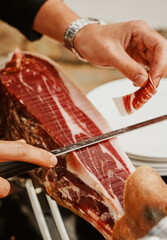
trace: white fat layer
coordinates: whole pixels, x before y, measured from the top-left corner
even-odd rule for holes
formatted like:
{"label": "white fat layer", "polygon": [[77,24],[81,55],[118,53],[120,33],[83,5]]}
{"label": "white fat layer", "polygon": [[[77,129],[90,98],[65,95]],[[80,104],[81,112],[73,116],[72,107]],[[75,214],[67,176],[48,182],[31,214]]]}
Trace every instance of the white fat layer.
{"label": "white fat layer", "polygon": [[42,88],[40,84],[38,84],[37,89],[40,94],[42,92]]}
{"label": "white fat layer", "polygon": [[92,218],[96,221],[100,220],[99,219],[99,218],[94,212],[89,209],[87,212],[91,217]]}
{"label": "white fat layer", "polygon": [[101,144],[100,143],[101,150],[102,148],[103,153],[106,153],[111,156],[114,160],[116,164],[119,169],[124,169],[124,168],[120,162],[121,161],[117,161],[119,160],[109,151],[108,150],[106,147]]}
{"label": "white fat layer", "polygon": [[78,135],[82,133],[85,134],[85,132],[76,124],[68,113],[61,105],[58,98],[57,98],[56,94],[53,93],[49,87],[47,83],[47,79],[43,76],[43,80],[45,84],[45,85],[50,93],[50,94],[56,103],[59,109],[60,110],[64,120],[65,120],[67,125],[71,126],[70,129],[72,135],[73,141],[73,142],[77,142],[76,141],[75,135]]}
{"label": "white fat layer", "polygon": [[129,159],[125,152],[124,150],[123,152],[123,148],[120,143],[119,143],[117,138],[112,138],[114,139],[109,140],[112,145],[116,150],[119,154],[120,157],[123,161],[129,170],[131,174],[132,173],[135,171],[135,168],[132,163]]}
{"label": "white fat layer", "polygon": [[63,115],[64,120],[65,120],[67,125],[71,126],[70,129],[74,143],[75,142],[77,141],[75,135],[81,134],[81,133],[85,134],[84,130],[83,132],[82,129],[77,126],[79,125],[75,125],[77,124],[73,121],[68,113],[69,112],[66,112],[58,101],[58,99],[56,100],[56,97],[53,96],[55,101],[56,101],[57,106],[58,105],[59,110],[60,110],[62,115]]}
{"label": "white fat layer", "polygon": [[117,97],[113,98],[113,100],[118,110],[122,117],[123,116],[127,115],[127,112],[124,105],[123,98],[121,97]]}
{"label": "white fat layer", "polygon": [[[119,201],[116,196],[113,198],[111,197],[107,191],[96,177],[88,171],[85,166],[81,163],[80,164],[80,169],[74,170],[76,169],[71,168],[69,161],[67,161],[67,170],[74,174],[76,176],[83,181],[86,185],[95,190],[102,196],[103,196],[105,204],[108,208],[115,220],[117,220],[117,218],[123,215],[123,210],[121,205]],[[76,158],[78,158],[78,161],[80,161],[76,153],[74,153]],[[114,207],[114,208],[112,207],[113,205]]]}
{"label": "white fat layer", "polygon": [[59,192],[61,192],[63,196],[64,197],[72,201],[72,199],[69,192],[68,188],[62,188],[60,189],[59,187]]}
{"label": "white fat layer", "polygon": [[19,79],[22,84],[27,88],[32,91],[33,91],[33,88],[26,83],[24,81],[22,75],[22,73],[19,73]]}
{"label": "white fat layer", "polygon": [[58,191],[62,193],[63,194],[63,198],[64,197],[71,200],[71,201],[73,200],[70,194],[70,190],[72,189],[76,194],[78,198],[79,201],[80,197],[80,189],[76,186],[71,183],[66,177],[63,177],[63,181],[64,180],[69,183],[69,186],[65,186],[65,187],[58,188]]}
{"label": "white fat layer", "polygon": [[20,67],[21,59],[22,58],[17,58],[16,61],[16,67],[19,68]]}
{"label": "white fat layer", "polygon": [[[115,97],[117,98],[113,98],[113,100],[118,110],[122,117],[123,116],[124,116],[128,114],[125,107],[123,99],[123,97]],[[136,111],[136,109],[134,108],[132,103],[134,98],[135,98],[135,94],[133,92],[130,97],[130,99],[131,113],[132,113]]]}

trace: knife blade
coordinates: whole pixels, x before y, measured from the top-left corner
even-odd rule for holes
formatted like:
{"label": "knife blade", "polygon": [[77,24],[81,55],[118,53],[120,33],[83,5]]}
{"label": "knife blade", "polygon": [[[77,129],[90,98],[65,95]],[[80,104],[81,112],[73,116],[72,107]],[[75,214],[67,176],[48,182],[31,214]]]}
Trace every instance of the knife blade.
{"label": "knife blade", "polygon": [[80,142],[75,143],[55,150],[51,151],[56,157],[61,155],[64,154],[68,153],[72,151],[78,150],[92,145],[105,141],[127,132],[140,128],[165,120],[167,120],[167,114],[165,115],[164,115],[151,119],[132,125],[128,126],[115,130],[87,139]]}
{"label": "knife blade", "polygon": [[[80,142],[79,142],[66,146],[53,150],[50,152],[53,154],[57,157],[61,155],[87,147],[110,139],[118,136],[125,133],[156,123],[162,121],[167,120],[167,114],[151,119],[128,126],[112,131],[84,140]],[[13,161],[11,162],[1,162],[0,165],[0,176],[7,179],[12,177],[40,167],[40,166],[35,165],[30,163]]]}

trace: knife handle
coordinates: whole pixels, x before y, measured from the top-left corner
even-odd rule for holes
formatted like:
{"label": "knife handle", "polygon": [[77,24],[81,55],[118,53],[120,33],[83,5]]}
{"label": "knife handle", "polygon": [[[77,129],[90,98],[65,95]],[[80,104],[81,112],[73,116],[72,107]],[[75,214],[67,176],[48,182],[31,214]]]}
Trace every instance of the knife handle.
{"label": "knife handle", "polygon": [[2,177],[6,179],[13,177],[17,175],[19,175],[34,169],[38,167],[40,166],[38,166],[30,163],[24,162],[15,161],[11,161],[9,162],[0,162],[0,177]]}

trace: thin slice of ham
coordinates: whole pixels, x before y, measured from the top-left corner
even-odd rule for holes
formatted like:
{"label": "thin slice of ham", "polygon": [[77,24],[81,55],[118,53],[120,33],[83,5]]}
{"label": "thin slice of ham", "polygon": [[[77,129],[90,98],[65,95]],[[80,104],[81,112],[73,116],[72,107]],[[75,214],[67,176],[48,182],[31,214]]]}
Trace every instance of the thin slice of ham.
{"label": "thin slice of ham", "polygon": [[[17,139],[24,138],[30,144],[50,150],[77,142],[112,130],[101,115],[81,92],[74,85],[58,65],[49,59],[43,56],[31,53],[23,53],[17,49],[14,53],[11,59],[0,73],[0,94],[1,100],[0,111],[3,113],[6,123],[5,133],[6,139]],[[134,171],[134,167],[120,146],[116,138],[93,146],[73,152],[58,158],[58,165],[54,168],[42,168],[34,172],[34,176],[44,187],[49,195],[64,207],[68,208],[89,222],[102,233],[106,239],[112,239],[112,230],[116,220],[120,218],[124,212],[124,205],[123,203],[125,182],[129,175]]]}
{"label": "thin slice of ham", "polygon": [[113,99],[121,115],[124,116],[130,114],[131,114],[142,107],[155,93],[156,95],[157,90],[155,85],[152,80],[150,76],[149,79],[145,87],[142,87],[135,92],[124,96],[122,97],[115,98]]}

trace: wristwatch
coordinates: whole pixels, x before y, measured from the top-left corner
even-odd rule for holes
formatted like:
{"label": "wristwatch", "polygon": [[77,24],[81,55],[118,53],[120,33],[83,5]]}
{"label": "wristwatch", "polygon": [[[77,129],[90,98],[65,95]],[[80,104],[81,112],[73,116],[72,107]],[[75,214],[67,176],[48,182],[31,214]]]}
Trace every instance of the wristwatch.
{"label": "wristwatch", "polygon": [[72,51],[77,58],[85,62],[87,62],[77,51],[75,48],[74,43],[74,38],[79,31],[86,26],[90,24],[96,24],[105,25],[105,22],[102,20],[101,20],[94,18],[88,17],[90,18],[83,18],[77,19],[77,20],[72,22],[68,28],[66,30],[64,34],[64,46],[71,51]]}

